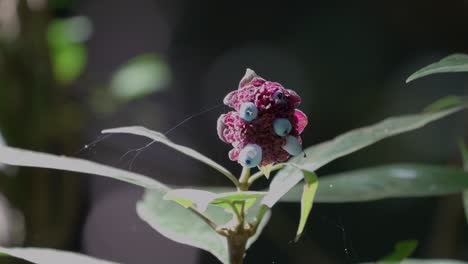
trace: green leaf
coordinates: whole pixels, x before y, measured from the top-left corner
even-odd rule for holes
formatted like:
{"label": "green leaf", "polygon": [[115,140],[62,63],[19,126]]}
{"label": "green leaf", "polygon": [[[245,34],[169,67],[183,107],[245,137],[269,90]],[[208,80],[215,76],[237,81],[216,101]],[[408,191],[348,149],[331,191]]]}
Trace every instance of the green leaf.
{"label": "green leaf", "polygon": [[259,169],[268,180],[272,171],[273,165],[273,163],[270,163],[270,164],[263,166],[258,166]]}
{"label": "green leaf", "polygon": [[467,101],[466,98],[459,96],[447,96],[438,100],[425,108],[424,111],[437,111],[446,109],[452,107],[461,105]]}
{"label": "green leaf", "polygon": [[411,255],[417,247],[418,245],[418,241],[414,240],[404,240],[406,241],[401,241],[396,244],[393,252],[387,256],[383,258],[376,263],[381,264],[389,264],[394,263],[392,264],[400,263],[405,259]]}
{"label": "green leaf", "polygon": [[210,202],[213,204],[217,204],[229,202],[232,203],[239,202],[247,200],[260,198],[265,196],[268,193],[264,192],[252,191],[247,191],[245,192],[235,192],[223,193],[217,194],[215,199]]}
{"label": "green leaf", "polygon": [[86,65],[87,59],[87,53],[85,47],[82,45],[75,44],[53,50],[51,59],[53,71],[56,80],[61,84],[66,84],[70,83],[75,80],[80,76]]}
{"label": "green leaf", "polygon": [[222,193],[218,194],[216,198],[209,203],[222,207],[227,208],[231,208],[231,205],[234,205],[240,211],[242,207],[240,202],[245,202],[243,207],[247,212],[251,212],[248,210],[254,205],[258,198],[264,197],[267,193],[265,192],[246,191],[248,192],[234,192]]}
{"label": "green leaf", "polygon": [[[161,234],[177,242],[203,249],[211,253],[224,263],[228,263],[228,255],[226,238],[217,233],[203,221],[193,213],[180,206],[174,206],[174,202],[162,199],[165,194],[156,190],[146,190],[143,200],[137,203],[137,212],[140,218],[145,221]],[[224,208],[212,205],[209,205],[204,214],[221,227],[232,220],[233,215],[226,212]],[[255,242],[270,218],[270,212],[267,210],[258,227],[255,234],[248,241],[247,248]],[[254,217],[258,209],[259,203],[248,212],[247,217],[250,222]]]}
{"label": "green leaf", "polygon": [[57,48],[67,46],[73,43],[82,43],[86,41],[90,38],[93,29],[91,21],[87,17],[81,16],[75,16],[77,17],[55,19],[50,22],[48,26],[47,33],[47,40],[49,44],[52,48]]}
{"label": "green leaf", "polygon": [[68,171],[91,174],[103,176],[126,182],[146,188],[167,188],[162,184],[146,176],[104,165],[90,161],[81,159],[54,155],[45,153],[26,150],[0,145],[0,163],[16,166],[44,168],[54,169]]}
{"label": "green leaf", "polygon": [[68,263],[91,264],[116,264],[118,263],[96,259],[91,257],[75,253],[51,249],[37,248],[6,248],[0,247],[0,252],[7,255],[18,258],[37,264],[51,264]]}
{"label": "green leaf", "polygon": [[[211,253],[224,263],[228,263],[228,256],[226,239],[217,233],[200,218],[192,212],[180,206],[174,206],[174,201],[168,201],[163,199],[165,193],[157,190],[147,190],[142,200],[137,203],[137,212],[140,218],[145,221],[158,232],[174,241],[206,250]],[[232,220],[232,214],[225,212],[223,208],[213,206],[209,206],[204,214],[218,225],[223,225]]]}
{"label": "green leaf", "polygon": [[170,191],[165,195],[164,199],[169,200],[173,200],[185,207],[195,205],[197,209],[203,212],[205,211],[209,204],[214,204],[226,208],[231,208],[229,204],[233,204],[244,201],[248,201],[247,207],[251,206],[255,201],[258,198],[265,196],[267,192],[252,192],[254,191],[242,192],[216,193],[207,191],[194,189],[175,189]]}
{"label": "green leaf", "polygon": [[[390,198],[416,197],[437,196],[455,193],[459,193],[468,188],[468,173],[458,168],[453,168],[442,166],[411,164],[395,164],[350,171],[328,176],[320,177],[320,184],[316,193],[315,202],[335,203],[350,202],[362,202]],[[298,202],[301,200],[302,188],[296,186],[286,195],[282,199],[283,202]]]}
{"label": "green leaf", "polygon": [[47,39],[50,51],[52,67],[55,79],[61,84],[68,84],[74,81],[80,76],[86,65],[87,59],[87,52],[83,42],[89,39],[92,31],[92,23],[85,17],[71,17],[73,18],[61,19],[54,19],[48,26]]}
{"label": "green leaf", "polygon": [[406,81],[407,83],[416,79],[429,75],[438,73],[459,72],[464,72],[468,71],[468,55],[462,54],[455,54],[444,58],[437,62],[429,65],[419,70],[411,75]]}
{"label": "green leaf", "polygon": [[154,92],[159,91],[167,87],[170,81],[171,76],[169,66],[160,57],[155,54],[145,54],[133,58],[117,70],[112,77],[110,88],[110,92],[117,98],[126,101],[141,98]]}
{"label": "green leaf", "polygon": [[[319,168],[336,159],[347,155],[377,142],[383,139],[406,132],[420,128],[429,123],[464,109],[465,106],[454,106],[450,108],[438,111],[388,118],[374,125],[358,129],[356,129],[339,136],[332,140],[310,147],[305,150],[305,158],[301,155],[295,157],[290,160],[290,163],[296,164],[309,171],[315,171]],[[303,178],[300,170],[292,166],[286,166],[277,173],[270,185],[269,193],[263,200],[264,205],[271,207],[285,194],[299,182]]]}
{"label": "green leaf", "polygon": [[[19,149],[6,146],[0,146],[0,163],[16,166],[34,167],[54,169],[99,175],[119,180],[147,188],[143,200],[137,203],[137,211],[140,218],[147,222],[156,230],[168,238],[178,242],[186,244],[209,251],[225,263],[227,263],[227,246],[226,239],[218,234],[198,216],[191,211],[179,206],[174,206],[175,202],[162,199],[170,189],[164,185],[152,179],[142,175],[81,159],[58,156],[50,154]],[[232,220],[232,214],[225,212],[225,209],[217,206],[208,206],[207,210],[205,215],[221,226]],[[251,243],[257,238],[261,229],[259,228],[256,235],[250,239]],[[73,263],[65,261],[53,262],[48,261],[40,263]],[[267,217],[262,221],[269,221]],[[4,249],[2,252],[8,253]],[[10,255],[17,254],[12,252]]]}
{"label": "green leaf", "polygon": [[304,181],[305,179],[301,201],[301,213],[300,220],[298,228],[295,239],[295,242],[297,242],[302,234],[304,230],[307,220],[313,205],[314,199],[318,186],[318,182],[317,177],[315,173],[304,170],[303,169]]}
{"label": "green leaf", "polygon": [[195,205],[199,211],[204,212],[207,208],[211,201],[216,198],[216,194],[211,192],[201,190],[191,189],[175,189],[169,191],[164,197],[165,200],[171,200],[175,201],[181,205],[185,207],[189,207]]}
{"label": "green leaf", "polygon": [[153,131],[143,127],[137,126],[132,126],[130,127],[123,127],[103,130],[102,133],[124,133],[137,135],[147,137],[152,139],[156,142],[159,142],[180,152],[195,159],[200,161],[213,168],[220,172],[227,177],[234,183],[237,184],[237,178],[229,171],[221,165],[217,163],[211,159],[196,151],[190,148],[180,145],[176,144],[171,141],[163,134],[159,132]]}

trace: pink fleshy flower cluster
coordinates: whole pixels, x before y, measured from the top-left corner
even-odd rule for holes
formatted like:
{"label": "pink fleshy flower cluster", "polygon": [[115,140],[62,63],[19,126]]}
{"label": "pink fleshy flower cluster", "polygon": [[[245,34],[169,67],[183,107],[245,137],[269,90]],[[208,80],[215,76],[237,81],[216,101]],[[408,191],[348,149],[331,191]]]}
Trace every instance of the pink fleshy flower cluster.
{"label": "pink fleshy flower cluster", "polygon": [[[224,99],[224,104],[236,110],[220,115],[217,124],[218,135],[222,141],[232,144],[233,148],[229,153],[230,160],[237,160],[242,164],[239,157],[243,149],[252,144],[258,145],[261,149],[261,156],[257,165],[262,166],[277,162],[281,162],[287,160],[290,155],[297,155],[297,149],[302,143],[300,135],[307,124],[307,116],[302,112],[295,108],[300,104],[301,99],[296,92],[285,88],[279,83],[267,81],[257,75],[252,70],[247,69],[246,73],[240,82],[238,90],[230,92]],[[292,142],[296,145],[290,150]]]}

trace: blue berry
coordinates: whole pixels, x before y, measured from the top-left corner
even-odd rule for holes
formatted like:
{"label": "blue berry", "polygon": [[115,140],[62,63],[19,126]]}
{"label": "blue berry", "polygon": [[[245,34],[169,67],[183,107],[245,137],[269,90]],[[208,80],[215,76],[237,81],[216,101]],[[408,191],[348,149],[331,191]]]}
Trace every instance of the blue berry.
{"label": "blue berry", "polygon": [[258,113],[258,110],[254,103],[250,102],[246,102],[242,104],[239,111],[240,117],[246,121],[249,122],[253,120],[257,117]]}
{"label": "blue berry", "polygon": [[284,118],[276,118],[273,122],[273,126],[275,133],[279,136],[283,137],[287,135],[291,132],[292,128],[291,122],[288,119]]}
{"label": "blue berry", "polygon": [[238,163],[247,168],[252,168],[258,166],[262,160],[262,150],[260,146],[256,144],[249,144],[243,148],[240,152],[238,158]]}
{"label": "blue berry", "polygon": [[295,156],[301,153],[302,151],[302,146],[298,139],[296,137],[292,136],[287,136],[286,139],[286,144],[281,147],[290,154],[290,155]]}

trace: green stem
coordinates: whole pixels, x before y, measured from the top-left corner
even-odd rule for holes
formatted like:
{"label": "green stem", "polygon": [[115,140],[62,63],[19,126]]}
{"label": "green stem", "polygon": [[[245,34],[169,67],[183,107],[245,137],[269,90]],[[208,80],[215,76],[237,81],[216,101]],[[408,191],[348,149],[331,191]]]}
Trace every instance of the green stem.
{"label": "green stem", "polygon": [[266,213],[270,209],[267,206],[263,205],[262,204],[257,213],[254,224],[253,225],[253,232],[255,233],[258,226]]}
{"label": "green stem", "polygon": [[[265,175],[264,174],[261,170],[251,176],[248,180],[248,183],[249,187],[258,179]],[[275,165],[271,168],[271,171],[275,171],[280,169],[287,165],[286,163],[279,163]]]}
{"label": "green stem", "polygon": [[250,177],[250,168],[248,168],[244,167],[242,171],[241,175],[239,179],[239,182],[238,191],[248,191],[249,186],[248,181]]}
{"label": "green stem", "polygon": [[242,217],[243,212],[243,208],[241,208],[241,212],[239,212],[234,203],[229,202],[229,204],[231,208],[234,212],[238,220],[238,223],[241,224],[243,223],[243,215]]}
{"label": "green stem", "polygon": [[226,172],[222,172],[224,176],[225,175],[236,187],[239,187],[239,182],[235,176],[231,174]]}
{"label": "green stem", "polygon": [[193,207],[189,207],[187,208],[201,218],[204,222],[210,226],[213,230],[218,231],[218,226],[206,216]]}

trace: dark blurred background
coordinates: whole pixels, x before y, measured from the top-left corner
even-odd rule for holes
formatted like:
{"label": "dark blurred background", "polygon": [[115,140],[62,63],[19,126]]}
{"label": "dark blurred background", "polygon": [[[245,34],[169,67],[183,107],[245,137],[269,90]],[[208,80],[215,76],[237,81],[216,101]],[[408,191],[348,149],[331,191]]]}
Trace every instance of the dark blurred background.
{"label": "dark blurred background", "polygon": [[[235,89],[246,68],[251,67],[261,76],[297,91],[304,100],[300,108],[310,117],[303,139],[306,146],[329,139],[348,130],[373,123],[389,116],[418,111],[442,96],[467,94],[468,74],[450,74],[428,77],[409,84],[404,83],[407,76],[421,67],[452,53],[468,53],[468,1],[457,0],[437,1],[275,1],[105,0],[0,0],[0,140],[12,146],[84,158],[128,169],[151,176],[165,183],[181,185],[224,185],[230,183],[215,171],[161,145],[152,145],[134,159],[134,152],[124,155],[128,151],[145,145],[149,140],[128,135],[100,136],[101,129],[120,126],[140,125],[159,131],[171,131],[167,136],[178,143],[193,147],[237,173],[241,170],[237,163],[228,160],[227,153],[230,147],[218,140],[215,127],[217,117],[228,109],[220,105],[225,94]],[[134,203],[141,197],[142,189],[123,183],[97,177],[45,170],[2,167],[0,171],[0,245],[53,247],[76,251],[109,260],[132,264],[177,263],[217,263],[211,255],[165,239],[136,217]],[[459,195],[437,198],[397,199],[366,203],[342,204],[316,204],[304,236],[298,244],[292,242],[299,215],[299,204],[281,204],[274,209],[272,220],[256,244],[248,251],[246,263],[355,263],[375,260],[390,252],[397,241],[416,238],[420,244],[413,257],[468,259],[468,231]],[[462,113],[406,135],[390,139],[331,164],[318,171],[319,176],[341,171],[394,162],[417,162],[461,166],[456,141],[467,136],[467,113]],[[178,126],[179,122],[191,116],[190,120]],[[257,188],[267,187],[264,181]]]}

